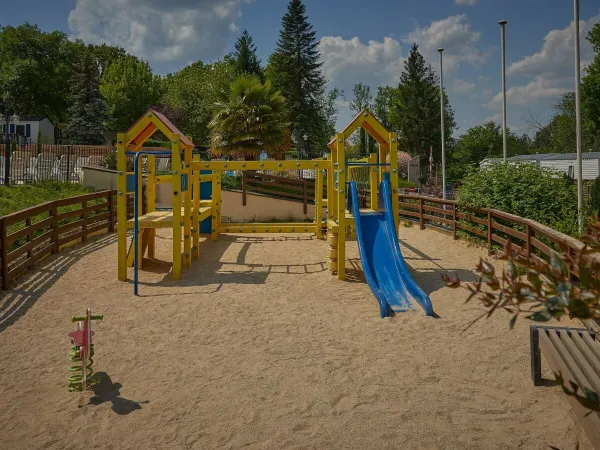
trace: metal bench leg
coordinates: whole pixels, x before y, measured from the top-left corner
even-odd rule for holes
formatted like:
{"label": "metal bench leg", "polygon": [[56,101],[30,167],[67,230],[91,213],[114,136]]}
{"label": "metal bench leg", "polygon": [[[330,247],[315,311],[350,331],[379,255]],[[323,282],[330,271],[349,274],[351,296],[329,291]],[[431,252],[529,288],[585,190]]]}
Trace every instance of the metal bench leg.
{"label": "metal bench leg", "polygon": [[539,344],[539,330],[536,325],[531,325],[530,330],[530,342],[531,364],[531,374],[534,385],[539,386],[542,384],[541,369],[541,354]]}

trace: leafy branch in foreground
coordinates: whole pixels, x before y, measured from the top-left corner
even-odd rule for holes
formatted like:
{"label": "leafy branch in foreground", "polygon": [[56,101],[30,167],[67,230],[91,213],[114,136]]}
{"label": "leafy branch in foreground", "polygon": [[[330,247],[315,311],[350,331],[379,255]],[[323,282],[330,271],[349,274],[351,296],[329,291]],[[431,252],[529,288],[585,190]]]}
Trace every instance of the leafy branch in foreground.
{"label": "leafy branch in foreground", "polygon": [[[546,322],[552,319],[560,320],[564,316],[583,319],[600,319],[600,291],[596,276],[600,268],[600,220],[596,217],[589,222],[587,234],[581,239],[586,247],[575,257],[565,253],[551,252],[550,263],[532,254],[514,253],[509,243],[503,255],[499,259],[507,262],[500,275],[496,273],[496,268],[488,261],[481,259],[475,270],[479,276],[476,282],[463,283],[458,277],[443,275],[443,279],[450,288],[466,288],[470,293],[466,301],[479,300],[486,312],[477,319],[491,316],[496,310],[501,309],[513,315],[510,324],[511,329],[520,314],[526,313],[528,319],[538,322]],[[568,269],[571,265],[579,268],[579,282],[572,281]]]}
{"label": "leafy branch in foreground", "polygon": [[[580,240],[586,245],[576,257],[565,253],[551,252],[550,262],[546,262],[532,253],[526,254],[513,252],[509,243],[500,259],[507,262],[499,275],[493,264],[488,261],[481,259],[475,270],[479,278],[473,282],[463,282],[456,276],[442,275],[443,279],[449,288],[464,288],[470,291],[466,303],[476,300],[483,306],[484,312],[467,326],[466,330],[482,318],[488,318],[498,310],[503,310],[512,315],[509,325],[512,330],[520,314],[527,314],[526,318],[536,322],[547,322],[553,319],[559,320],[563,317],[600,320],[600,284],[597,279],[600,272],[600,220],[596,217],[589,221],[587,233]],[[574,396],[586,408],[600,412],[600,400],[594,391],[582,390],[585,395],[578,394],[578,387],[572,383],[568,387],[560,374],[555,374],[556,379],[567,395]],[[568,267],[579,267],[579,281],[573,281]]]}

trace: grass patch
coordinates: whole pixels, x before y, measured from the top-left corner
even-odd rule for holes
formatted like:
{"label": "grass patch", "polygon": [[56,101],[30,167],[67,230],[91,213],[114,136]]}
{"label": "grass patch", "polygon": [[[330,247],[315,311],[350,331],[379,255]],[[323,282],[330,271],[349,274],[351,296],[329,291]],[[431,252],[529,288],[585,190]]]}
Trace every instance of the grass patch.
{"label": "grass patch", "polygon": [[4,216],[42,203],[89,193],[94,192],[92,188],[84,188],[81,184],[77,183],[45,182],[44,183],[12,186],[4,187],[0,188],[0,216]]}

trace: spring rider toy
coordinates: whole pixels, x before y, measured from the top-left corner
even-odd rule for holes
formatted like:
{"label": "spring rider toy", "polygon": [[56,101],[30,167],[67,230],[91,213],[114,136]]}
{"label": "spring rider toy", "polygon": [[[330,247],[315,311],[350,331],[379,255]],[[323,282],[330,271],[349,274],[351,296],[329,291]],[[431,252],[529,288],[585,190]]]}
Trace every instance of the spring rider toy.
{"label": "spring rider toy", "polygon": [[75,363],[69,368],[68,391],[82,391],[87,389],[88,381],[93,372],[93,363],[94,347],[92,343],[92,339],[94,332],[91,328],[91,320],[103,320],[103,314],[92,315],[91,308],[88,308],[85,316],[72,316],[72,322],[77,322],[77,330],[67,334],[71,338],[72,348],[69,354],[69,359],[71,363]]}

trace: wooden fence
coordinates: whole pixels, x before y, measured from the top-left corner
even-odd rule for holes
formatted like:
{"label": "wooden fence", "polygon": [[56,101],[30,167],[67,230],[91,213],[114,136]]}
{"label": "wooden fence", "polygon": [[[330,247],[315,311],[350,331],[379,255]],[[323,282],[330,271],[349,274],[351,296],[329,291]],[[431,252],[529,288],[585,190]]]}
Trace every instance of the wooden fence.
{"label": "wooden fence", "polygon": [[[7,289],[13,280],[38,261],[52,253],[56,253],[64,246],[77,241],[85,242],[90,235],[103,231],[110,232],[114,231],[116,219],[116,191],[103,191],[94,193],[48,202],[10,214],[0,218],[0,269],[3,289]],[[128,215],[133,218],[133,199],[130,195],[128,199]]]}
{"label": "wooden fence", "polygon": [[[412,195],[399,194],[399,216],[417,221],[422,229],[429,227],[452,234],[455,240],[462,234],[466,237],[473,237],[487,243],[489,248],[500,247],[506,250],[509,244],[512,253],[531,257],[535,262],[540,263],[550,261],[552,250],[559,251],[570,257],[574,261],[578,261],[585,246],[581,241],[552,229],[533,220],[524,218],[498,210],[487,208],[480,209],[459,207],[455,201]],[[600,263],[600,255],[584,255],[581,261]],[[571,276],[579,277],[579,265],[575,263],[568,267]]]}
{"label": "wooden fence", "polygon": [[315,181],[311,180],[295,178],[289,178],[271,175],[263,174],[253,171],[242,171],[242,203],[246,207],[246,196],[247,192],[266,194],[270,196],[295,201],[302,201],[304,209],[304,214],[307,214],[309,203],[314,203],[315,191]]}

